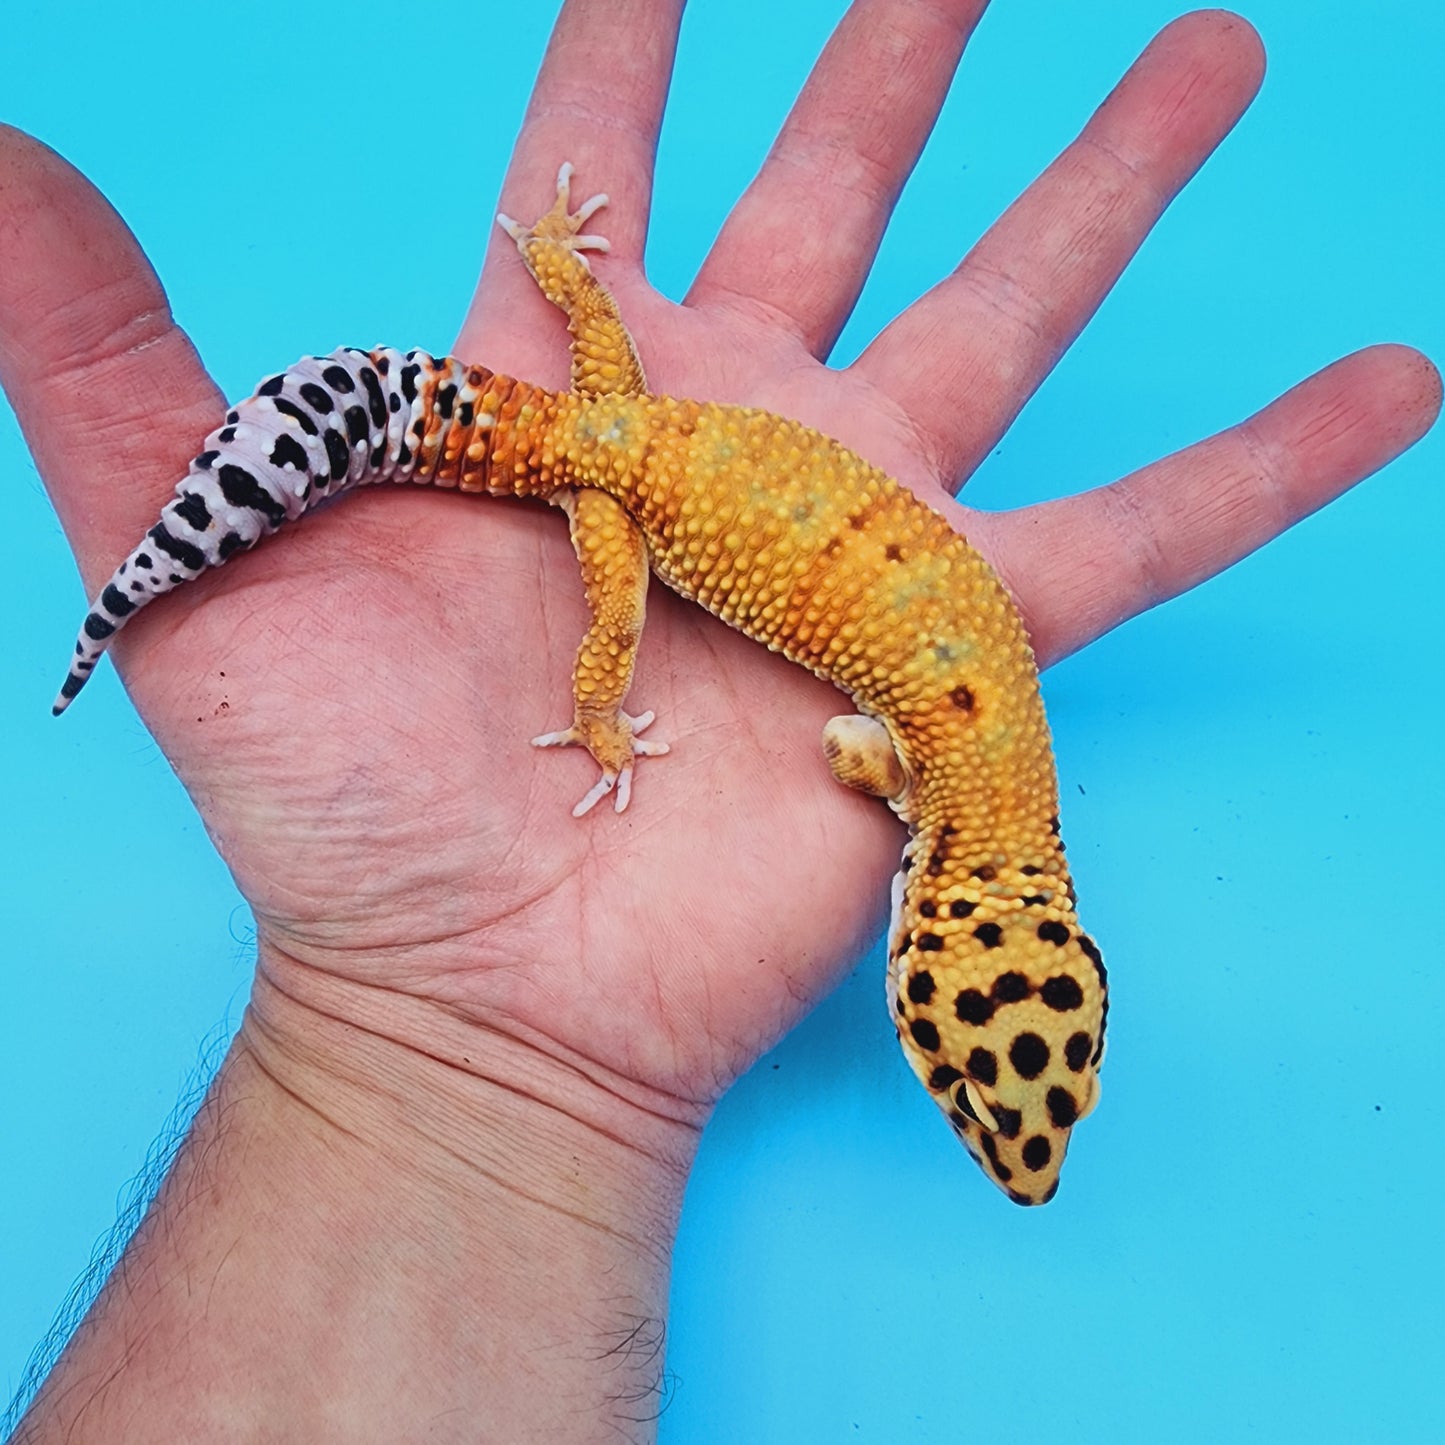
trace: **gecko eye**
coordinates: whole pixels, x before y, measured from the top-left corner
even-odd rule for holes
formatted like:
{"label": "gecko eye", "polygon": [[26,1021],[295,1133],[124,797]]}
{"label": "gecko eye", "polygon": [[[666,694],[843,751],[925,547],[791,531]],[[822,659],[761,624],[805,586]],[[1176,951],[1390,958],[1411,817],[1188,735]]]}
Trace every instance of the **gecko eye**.
{"label": "gecko eye", "polygon": [[964,1079],[955,1085],[953,1091],[953,1103],[960,1111],[978,1123],[990,1133],[998,1133],[998,1123],[989,1107],[983,1099],[972,1080]]}

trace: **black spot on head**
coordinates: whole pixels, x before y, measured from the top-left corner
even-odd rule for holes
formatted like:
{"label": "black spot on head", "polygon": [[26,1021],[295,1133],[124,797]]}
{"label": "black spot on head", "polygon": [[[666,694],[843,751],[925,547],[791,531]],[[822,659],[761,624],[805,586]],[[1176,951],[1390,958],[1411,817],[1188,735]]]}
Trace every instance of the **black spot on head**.
{"label": "black spot on head", "polygon": [[937,912],[937,907],[933,900],[926,899],[919,903],[919,912],[921,916],[928,918],[932,918],[936,916]]}
{"label": "black spot on head", "polygon": [[905,1014],[905,999],[900,993],[895,999],[895,1010],[900,1015]]}
{"label": "black spot on head", "polygon": [[971,689],[965,685],[960,685],[952,690],[949,695],[953,706],[959,710],[970,713],[974,711],[976,703],[975,695]]}
{"label": "black spot on head", "polygon": [[931,952],[942,951],[944,944],[942,937],[931,932],[924,932],[919,935],[916,941],[916,945],[920,951]]}
{"label": "black spot on head", "polygon": [[1029,981],[1022,973],[1011,971],[1002,974],[996,979],[991,990],[993,999],[1000,1003],[1010,1003],[1017,1002],[1028,997],[1032,991]]}
{"label": "black spot on head", "polygon": [[950,916],[955,919],[965,919],[972,915],[976,909],[977,905],[964,899],[954,899],[949,906]]}
{"label": "black spot on head", "polygon": [[1000,1135],[1009,1139],[1015,1139],[1021,1130],[1022,1122],[1022,1115],[1019,1110],[1000,1105],[995,1105],[993,1111]]}
{"label": "black spot on head", "polygon": [[319,415],[329,415],[333,409],[333,398],[323,387],[307,380],[299,386],[298,391],[303,400]]}
{"label": "black spot on head", "polygon": [[920,970],[912,975],[908,981],[907,992],[910,1001],[919,1004],[926,1004],[933,998],[936,985],[932,974],[925,970]]}
{"label": "black spot on head", "polygon": [[1014,1068],[1021,1077],[1027,1080],[1037,1078],[1049,1064],[1050,1052],[1047,1043],[1036,1033],[1026,1031],[1017,1036],[1010,1047],[1009,1058]]}
{"label": "black spot on head", "polygon": [[997,1059],[993,1052],[979,1046],[971,1051],[967,1061],[968,1072],[972,1078],[988,1087],[994,1086],[997,1081]]}
{"label": "black spot on head", "polygon": [[1041,875],[1042,869],[1035,865],[1025,865],[1018,870],[1024,876],[1031,877]]}
{"label": "black spot on head", "polygon": [[1002,1182],[1007,1182],[1013,1178],[1012,1170],[1007,1166],[1003,1164],[999,1157],[997,1147],[991,1134],[984,1132],[980,1138],[981,1146],[996,1177]]}
{"label": "black spot on head", "polygon": [[1107,984],[1107,974],[1101,954],[1096,944],[1087,934],[1081,933],[1078,936],[1078,943],[1081,950],[1093,963],[1101,984]]}
{"label": "black spot on head", "polygon": [[1080,1031],[1072,1034],[1066,1043],[1064,1052],[1067,1065],[1071,1072],[1080,1073],[1088,1060],[1093,1041],[1088,1033]]}
{"label": "black spot on head", "polygon": [[991,1019],[994,1011],[994,1004],[977,989],[968,989],[959,993],[955,1002],[955,1013],[961,1021],[978,1026],[985,1024]]}
{"label": "black spot on head", "polygon": [[1047,979],[1040,989],[1040,996],[1046,1005],[1052,1009],[1060,1012],[1069,1011],[1079,1008],[1083,1002],[1083,995],[1081,987],[1075,979],[1067,975],[1059,975]]}
{"label": "black spot on head", "polygon": [[1039,894],[1022,895],[1019,902],[1025,906],[1043,905],[1049,901],[1046,895]]}
{"label": "black spot on head", "polygon": [[1046,1097],[1046,1104],[1052,1123],[1060,1129],[1072,1127],[1078,1118],[1078,1106],[1073,1096],[1065,1089],[1059,1086],[1049,1088]]}
{"label": "black spot on head", "polygon": [[1056,1177],[1046,1190],[1039,1200],[1039,1204],[1047,1204],[1055,1197],[1059,1189],[1060,1179]]}
{"label": "black spot on head", "polygon": [[1026,1141],[1022,1149],[1022,1158],[1029,1171],[1037,1172],[1048,1165],[1052,1156],[1052,1148],[1050,1142],[1045,1136],[1035,1135]]}
{"label": "black spot on head", "polygon": [[1050,818],[1048,826],[1050,832],[1057,836],[1060,831],[1060,816],[1056,813]]}
{"label": "black spot on head", "polygon": [[926,1051],[936,1051],[940,1045],[940,1038],[937,1027],[930,1021],[925,1019],[915,1019],[910,1024],[910,1032],[915,1042]]}
{"label": "black spot on head", "polygon": [[988,949],[999,947],[1002,941],[1002,930],[999,924],[991,922],[985,922],[977,926],[973,931],[974,936]]}
{"label": "black spot on head", "polygon": [[929,1089],[934,1092],[941,1092],[947,1089],[960,1080],[963,1076],[957,1069],[950,1065],[940,1064],[934,1068],[929,1078],[928,1085]]}
{"label": "black spot on head", "polygon": [[334,390],[341,393],[352,393],[355,389],[354,381],[349,371],[337,364],[331,364],[323,369],[322,374],[324,381]]}
{"label": "black spot on head", "polygon": [[991,865],[986,864],[972,870],[971,876],[983,882],[989,882],[995,880],[997,873],[996,869]]}
{"label": "black spot on head", "polygon": [[946,856],[940,851],[934,851],[929,857],[926,868],[927,876],[936,877],[942,872],[946,862]]}
{"label": "black spot on head", "polygon": [[1046,920],[1039,924],[1036,931],[1039,938],[1043,941],[1059,946],[1067,944],[1071,935],[1067,926],[1056,920]]}

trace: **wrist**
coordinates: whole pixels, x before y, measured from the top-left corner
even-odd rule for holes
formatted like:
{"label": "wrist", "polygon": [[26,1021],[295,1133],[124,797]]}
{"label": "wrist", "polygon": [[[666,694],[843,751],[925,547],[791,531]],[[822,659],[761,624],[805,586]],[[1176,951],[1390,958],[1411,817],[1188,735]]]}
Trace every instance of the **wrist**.
{"label": "wrist", "polygon": [[425,1420],[442,1440],[648,1439],[660,1402],[669,1256],[697,1127],[646,1106],[530,1046],[447,1016],[419,1034],[426,1003],[329,979],[275,955],[264,956],[243,1028],[147,1218],[28,1415],[20,1440],[271,1437],[359,1440],[412,1438]]}

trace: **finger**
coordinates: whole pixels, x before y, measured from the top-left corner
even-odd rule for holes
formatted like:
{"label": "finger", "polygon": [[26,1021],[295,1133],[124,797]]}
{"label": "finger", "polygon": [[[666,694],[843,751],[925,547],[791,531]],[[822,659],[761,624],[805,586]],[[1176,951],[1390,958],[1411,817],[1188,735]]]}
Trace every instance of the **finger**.
{"label": "finger", "polygon": [[746,302],[784,320],[813,355],[826,356],[856,302],[899,193],[931,130],[967,41],[988,0],[957,0],[926,6],[911,0],[858,0],[849,9],[821,55],[762,168],[732,212],[693,285],[687,301],[698,306]]}
{"label": "finger", "polygon": [[16,129],[0,126],[0,376],[90,589],[153,521],[161,500],[172,490],[197,443],[226,410],[189,340],[173,321],[163,290],[133,235],[98,191],[60,156]]}
{"label": "finger", "polygon": [[1383,345],[1356,352],[1306,380],[1250,419],[1106,487],[997,517],[975,516],[971,529],[1019,601],[1041,661],[1052,663],[1127,619],[1213,576],[1315,511],[1407,449],[1428,430],[1441,409],[1441,378],[1429,359],[1408,347]]}
{"label": "finger", "polygon": [[[558,168],[565,160],[574,164],[573,204],[605,190],[610,202],[589,228],[606,236],[612,249],[606,264],[609,285],[616,284],[625,267],[640,278],[657,140],[671,75],[683,0],[568,0],[553,31],[503,185],[500,208],[527,226],[552,204]],[[484,358],[487,365],[509,374],[566,385],[566,357],[555,346],[560,324],[524,269],[513,242],[493,227],[483,272],[456,345],[459,356]]]}
{"label": "finger", "polygon": [[1073,142],[979,242],[956,271],[885,329],[854,365],[861,376],[903,400],[939,474],[954,483],[966,477],[990,449],[1098,306],[1169,202],[1233,126],[1260,86],[1264,59],[1257,35],[1245,22],[1225,11],[1188,15],[1161,31]]}

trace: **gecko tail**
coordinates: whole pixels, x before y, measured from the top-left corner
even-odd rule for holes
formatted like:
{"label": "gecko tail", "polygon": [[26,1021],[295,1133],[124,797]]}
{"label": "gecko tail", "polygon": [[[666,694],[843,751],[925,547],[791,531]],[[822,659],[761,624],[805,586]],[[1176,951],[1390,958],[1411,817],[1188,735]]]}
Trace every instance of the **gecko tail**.
{"label": "gecko tail", "polygon": [[481,444],[498,418],[480,405],[495,380],[491,371],[421,352],[343,347],[326,356],[307,357],[261,383],[254,394],[227,413],[224,424],[209,435],[156,523],[110,578],[84,619],[68,674],[51,710],[58,717],[82,690],[114,636],[141,607],[258,542],[324,500],[354,486],[392,480],[484,491],[489,483],[490,451]]}
{"label": "gecko tail", "polygon": [[62,714],[86,684],[117,633],[143,607],[258,540],[266,528],[257,524],[226,530],[223,536],[208,535],[216,530],[200,491],[190,491],[183,482],[180,495],[164,508],[159,521],[116,570],[92,604],[77,637],[70,669],[51,708],[53,717]]}

